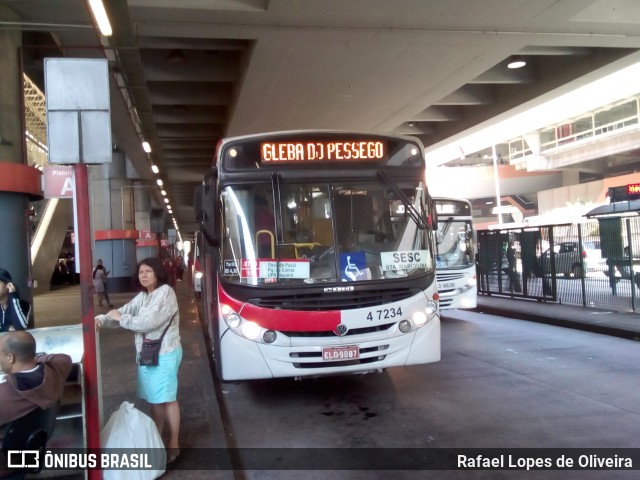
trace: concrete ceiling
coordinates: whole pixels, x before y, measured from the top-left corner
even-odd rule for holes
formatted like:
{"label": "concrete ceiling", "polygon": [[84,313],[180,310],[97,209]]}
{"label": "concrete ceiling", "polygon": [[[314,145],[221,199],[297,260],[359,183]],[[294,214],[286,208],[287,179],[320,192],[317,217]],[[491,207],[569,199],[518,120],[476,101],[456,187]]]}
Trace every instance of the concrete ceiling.
{"label": "concrete ceiling", "polygon": [[[105,5],[115,34],[107,39],[96,34],[87,5],[80,0],[0,0],[20,16],[23,31],[25,69],[38,79],[42,57],[49,55],[109,57],[114,80],[112,99],[114,139],[131,160],[142,178],[151,179],[150,161],[158,165],[182,232],[196,230],[192,206],[194,189],[211,163],[219,137],[284,129],[322,128],[392,132],[417,135],[428,147],[500,115],[598,77],[637,61],[640,44],[640,3],[636,0],[187,0],[111,0]],[[518,70],[508,70],[505,63],[514,56],[524,56],[528,66]],[[153,146],[150,160],[140,148],[141,136]],[[139,132],[132,117],[139,119]]]}

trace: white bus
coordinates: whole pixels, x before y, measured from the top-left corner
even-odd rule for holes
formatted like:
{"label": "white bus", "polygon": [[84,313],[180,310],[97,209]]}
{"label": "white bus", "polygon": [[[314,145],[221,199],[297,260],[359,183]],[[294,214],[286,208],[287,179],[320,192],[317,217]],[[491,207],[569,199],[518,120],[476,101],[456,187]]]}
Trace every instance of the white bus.
{"label": "white bus", "polygon": [[434,216],[426,185],[423,146],[418,139],[393,135],[320,131],[299,131],[271,133],[224,139],[218,145],[214,166],[206,176],[196,200],[196,216],[202,223],[203,306],[217,375],[221,380],[241,380],[379,372],[389,367],[435,362],[440,359],[440,321],[435,274],[432,223]]}
{"label": "white bus", "polygon": [[477,304],[477,285],[475,259],[475,245],[472,218],[471,202],[464,199],[433,197],[438,218],[437,229],[434,233],[436,253],[436,270],[441,309],[468,309],[475,308]]}

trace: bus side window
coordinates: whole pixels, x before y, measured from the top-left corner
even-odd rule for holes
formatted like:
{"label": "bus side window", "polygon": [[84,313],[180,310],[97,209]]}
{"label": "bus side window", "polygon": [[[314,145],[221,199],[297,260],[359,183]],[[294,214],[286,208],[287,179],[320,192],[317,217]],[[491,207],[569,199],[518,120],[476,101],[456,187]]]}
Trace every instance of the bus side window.
{"label": "bus side window", "polygon": [[343,247],[349,249],[360,240],[360,235],[374,235],[375,231],[374,224],[373,204],[371,198],[364,196],[346,195],[335,197],[335,215],[337,227],[338,243]]}
{"label": "bus side window", "polygon": [[332,226],[331,219],[317,218],[314,221],[313,241],[321,244],[322,245],[332,245],[333,241]]}

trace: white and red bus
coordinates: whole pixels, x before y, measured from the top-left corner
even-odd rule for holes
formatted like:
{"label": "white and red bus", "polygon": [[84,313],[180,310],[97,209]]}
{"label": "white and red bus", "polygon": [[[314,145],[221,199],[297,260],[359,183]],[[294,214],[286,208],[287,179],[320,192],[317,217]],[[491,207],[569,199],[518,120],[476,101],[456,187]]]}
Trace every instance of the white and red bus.
{"label": "white and red bus", "polygon": [[470,309],[477,307],[477,284],[475,258],[475,246],[471,203],[467,199],[434,197],[433,200],[438,218],[437,228],[435,232],[436,270],[441,309]]}
{"label": "white and red bus", "polygon": [[440,360],[440,321],[436,283],[431,203],[426,186],[423,147],[417,139],[394,135],[324,131],[294,131],[226,138],[219,143],[214,163],[196,197],[196,212],[203,236],[202,258],[204,310],[218,378],[225,380],[255,379],[377,372],[390,367],[429,363]]}

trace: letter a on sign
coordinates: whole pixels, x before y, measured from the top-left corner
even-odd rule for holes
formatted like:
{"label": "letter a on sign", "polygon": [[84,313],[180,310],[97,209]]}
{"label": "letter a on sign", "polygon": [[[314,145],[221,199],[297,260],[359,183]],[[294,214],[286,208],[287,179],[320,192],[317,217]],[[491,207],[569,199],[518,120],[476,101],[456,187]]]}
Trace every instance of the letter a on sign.
{"label": "letter a on sign", "polygon": [[74,187],[73,184],[72,178],[66,178],[63,185],[61,192],[61,196],[69,196],[67,195],[73,196]]}

